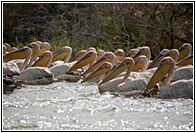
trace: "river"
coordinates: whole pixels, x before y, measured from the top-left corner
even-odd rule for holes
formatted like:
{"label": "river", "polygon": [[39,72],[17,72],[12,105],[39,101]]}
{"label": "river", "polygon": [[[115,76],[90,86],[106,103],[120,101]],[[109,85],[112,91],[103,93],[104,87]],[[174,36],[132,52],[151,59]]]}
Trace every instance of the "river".
{"label": "river", "polygon": [[23,85],[20,89],[16,89],[10,94],[3,94],[2,102],[3,112],[3,130],[53,130],[101,130],[119,130],[158,130],[168,130],[172,131],[175,130],[194,131],[193,115],[193,107],[194,103],[193,100],[180,98],[178,99],[160,99],[154,98],[132,97],[127,98],[127,97],[116,96],[108,94],[100,95],[96,84],[88,83],[72,83],[64,81],[57,82],[47,85]]}

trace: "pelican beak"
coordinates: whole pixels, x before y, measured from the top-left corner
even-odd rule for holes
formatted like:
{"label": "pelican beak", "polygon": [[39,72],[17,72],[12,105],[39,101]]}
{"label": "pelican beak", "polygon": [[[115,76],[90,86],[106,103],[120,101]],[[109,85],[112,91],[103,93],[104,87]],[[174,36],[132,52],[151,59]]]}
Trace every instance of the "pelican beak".
{"label": "pelican beak", "polygon": [[54,62],[58,60],[61,60],[66,57],[68,53],[66,53],[68,52],[63,49],[62,49],[58,51],[54,53],[53,52],[53,57],[52,62]]}
{"label": "pelican beak", "polygon": [[89,55],[91,54],[87,54],[79,60],[67,71],[68,73],[72,71],[74,71],[87,65],[91,62],[93,61],[93,57],[91,56]]}
{"label": "pelican beak", "polygon": [[102,58],[101,58],[87,69],[82,75],[83,76],[84,76],[89,73],[93,71],[103,64],[105,62],[110,62],[111,64],[111,60],[110,59],[105,57],[104,55]]}
{"label": "pelican beak", "polygon": [[145,91],[146,92],[150,92],[150,91],[154,86],[155,88],[155,85],[165,77],[169,70],[170,66],[169,64],[165,64],[161,63],[150,80]]}
{"label": "pelican beak", "polygon": [[180,61],[175,65],[179,66],[184,66],[193,64],[193,55],[190,56]]}
{"label": "pelican beak", "polygon": [[87,52],[85,51],[81,53],[80,51],[71,61],[71,62],[80,60],[83,56],[84,57]]}
{"label": "pelican beak", "polygon": [[122,61],[124,57],[124,55],[122,55],[119,53],[114,54],[117,56],[118,60],[118,61]]}
{"label": "pelican beak", "polygon": [[31,48],[32,52],[33,55],[36,51],[36,48],[31,46],[30,44],[28,47]]}
{"label": "pelican beak", "polygon": [[141,70],[142,66],[143,68],[144,63],[140,61],[137,60],[135,63],[133,68],[132,71],[137,71]]}
{"label": "pelican beak", "polygon": [[136,55],[133,57],[134,61],[136,61],[138,57],[142,54],[141,51],[138,51]]}
{"label": "pelican beak", "polygon": [[84,79],[82,79],[84,80],[80,83],[85,82],[96,77],[104,74],[107,73],[108,69],[107,70],[104,66],[100,66],[99,68],[94,71],[88,76]]}
{"label": "pelican beak", "polygon": [[180,47],[178,50],[179,52],[179,56],[177,61],[179,61],[183,59],[185,57],[186,57],[189,52],[189,50],[188,49],[184,47]]}
{"label": "pelican beak", "polygon": [[132,53],[130,52],[125,56],[128,57],[133,57]]}
{"label": "pelican beak", "polygon": [[[153,60],[153,62],[150,63],[147,69],[149,69],[155,67],[157,63],[160,62],[163,57],[165,57],[167,55],[168,56],[169,54],[168,53],[164,56],[164,54],[161,54],[161,53]],[[168,54],[168,55],[167,54]]]}
{"label": "pelican beak", "polygon": [[32,52],[30,48],[28,47],[24,47],[24,48],[17,50],[14,51],[4,55],[3,57],[3,61],[6,62],[10,60],[16,59],[20,59],[27,58],[29,54],[32,54]]}
{"label": "pelican beak", "polygon": [[35,60],[37,61],[31,66],[34,67],[38,66],[41,67],[46,67],[48,62],[51,58],[52,57],[52,53],[50,52],[49,54],[49,51],[45,51],[39,58],[40,59]]}
{"label": "pelican beak", "polygon": [[38,55],[39,56],[43,55],[43,53],[47,50],[49,50],[47,48],[42,45],[40,47],[40,51]]}
{"label": "pelican beak", "polygon": [[103,84],[104,83],[109,81],[117,76],[121,73],[125,71],[129,66],[130,65],[128,65],[124,62],[122,61],[119,65],[112,70],[100,83],[99,85]]}

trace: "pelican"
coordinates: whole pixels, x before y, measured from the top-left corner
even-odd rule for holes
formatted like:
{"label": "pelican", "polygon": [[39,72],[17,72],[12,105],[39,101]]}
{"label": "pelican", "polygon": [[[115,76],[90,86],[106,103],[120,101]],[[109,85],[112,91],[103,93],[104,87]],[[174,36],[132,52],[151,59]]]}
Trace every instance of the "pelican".
{"label": "pelican", "polygon": [[118,62],[120,62],[124,59],[125,55],[125,53],[123,49],[117,49],[117,51],[116,49],[114,53],[118,58]]}
{"label": "pelican", "polygon": [[[179,55],[178,59],[176,60],[178,61],[174,61],[176,62],[179,61],[178,62],[183,59],[189,56],[190,56],[192,48],[192,46],[190,44],[186,43],[184,44],[178,49]],[[151,61],[151,63],[148,67],[147,69],[149,69],[155,67],[159,65],[162,58],[168,56],[169,56],[173,57],[172,52],[170,55],[169,51],[167,54],[161,54],[161,53],[157,56],[158,57],[154,59],[152,63]]]}
{"label": "pelican", "polygon": [[50,44],[47,42],[36,41],[36,43],[40,45],[40,51],[38,55],[39,56],[41,56],[42,55],[44,51],[49,51],[50,49]]}
{"label": "pelican", "polygon": [[49,67],[52,60],[53,54],[51,51],[44,51],[44,53],[33,63],[31,67],[37,67],[35,66],[44,67]]}
{"label": "pelican", "polygon": [[139,51],[139,49],[131,49],[126,56],[126,57],[130,57],[133,58]]}
{"label": "pelican", "polygon": [[171,80],[174,72],[175,64],[174,60],[170,57],[167,57],[163,58],[159,66],[154,74],[150,80],[150,81],[146,88],[145,93],[150,93],[153,87],[167,75],[167,77],[164,83],[160,88],[159,92],[158,93],[158,97],[163,98],[193,98],[193,79],[185,80],[179,80],[171,83]]}
{"label": "pelican", "polygon": [[52,62],[56,62],[55,61],[64,59],[64,63],[67,63],[70,59],[72,52],[72,48],[68,46],[63,47],[61,50],[59,50],[54,53],[53,52],[53,57]]}
{"label": "pelican", "polygon": [[153,68],[160,64],[161,59],[167,56],[169,56],[174,59],[175,63],[177,63],[177,58],[178,60],[179,53],[177,49],[171,49],[170,51],[169,49],[169,53],[168,51],[165,55],[165,53],[167,50],[164,51],[164,54],[163,52],[158,55],[155,59],[155,60],[152,61],[154,62],[151,62],[147,69]]}
{"label": "pelican", "polygon": [[[106,91],[115,92],[117,92],[123,94],[120,92],[137,92],[144,91],[149,81],[149,79],[152,75],[152,73],[142,72],[133,72],[133,73],[131,76],[130,74],[132,70],[134,65],[134,61],[130,60],[133,58],[126,57],[125,60],[124,60],[114,69],[100,82],[99,87],[100,93],[102,93]],[[114,78],[115,77],[124,71],[127,69],[127,71],[125,75],[120,77]],[[136,67],[140,62],[139,60],[135,62]]]}
{"label": "pelican", "polygon": [[7,43],[2,44],[6,47],[6,53],[8,53],[12,51],[11,46]]}
{"label": "pelican", "polygon": [[87,50],[87,52],[91,51],[95,51],[97,50],[93,47],[89,47]]}
{"label": "pelican", "polygon": [[84,77],[89,73],[95,70],[96,69],[105,62],[109,62],[113,64],[115,64],[115,55],[111,52],[106,52],[102,58],[101,58],[93,64],[91,65],[90,66],[82,75]]}
{"label": "pelican", "polygon": [[[58,64],[59,66],[59,64],[68,63],[70,59],[72,52],[72,48],[68,46],[63,47],[62,49],[57,51],[53,53],[52,63],[50,67],[54,66]],[[64,61],[61,60],[64,59]]]}
{"label": "pelican", "polygon": [[67,70],[67,73],[74,71],[85,66],[90,65],[88,64],[92,65],[95,61],[97,57],[97,55],[96,51],[93,51],[91,50],[87,52],[85,56],[84,56],[79,60],[72,66]]}
{"label": "pelican", "polygon": [[139,56],[139,57],[136,61],[132,71],[138,72],[139,71],[143,72],[146,71],[147,67],[149,61],[147,57],[143,55]]}
{"label": "pelican", "polygon": [[44,67],[30,67],[26,69],[22,71],[21,71],[19,76],[15,76],[13,77],[15,81],[20,80],[24,81],[24,84],[36,85],[39,84],[48,84],[54,82],[53,75],[48,68]]}
{"label": "pelican", "polygon": [[30,84],[34,85],[39,84],[48,84],[53,82],[54,81],[53,77],[54,77],[53,75],[47,67],[51,61],[52,59],[52,52],[50,51],[45,51],[42,56],[40,56],[38,60],[34,63],[32,67],[28,67],[28,68],[20,72],[21,73],[17,76],[13,76],[14,80],[20,80],[24,81],[24,84]]}
{"label": "pelican", "polygon": [[[107,74],[110,74],[108,73],[112,70],[112,66],[114,66],[109,62],[105,62],[101,65],[95,70],[82,80],[81,83],[94,79],[95,77],[99,77],[99,76],[103,75],[104,78]],[[100,80],[102,80],[101,78]]]}
{"label": "pelican", "polygon": [[141,55],[145,55],[149,61],[151,56],[150,48],[147,46],[143,46],[143,48],[142,46],[134,57],[133,58],[135,62],[139,57]]}
{"label": "pelican", "polygon": [[[71,71],[69,72],[76,71],[78,69],[88,65],[90,63],[95,61],[96,57],[97,56],[95,51],[88,51],[86,55],[81,58],[81,55],[77,55],[77,56],[82,59],[80,59],[76,62],[77,61],[74,61],[70,63],[66,63],[59,65],[54,66],[50,68],[50,70],[53,74],[55,78],[59,81],[60,80],[64,80],[72,82],[78,82],[76,81],[80,80],[81,76],[74,74],[76,73],[72,74],[69,74],[67,71],[71,69]],[[81,61],[85,59],[86,59],[88,60],[86,61]],[[74,65],[78,64],[77,65],[77,66]],[[73,68],[74,66],[74,70]]]}
{"label": "pelican", "polygon": [[[160,62],[161,61],[157,61],[158,59],[166,55],[169,51],[168,49],[163,49],[159,54],[159,55],[155,57],[153,61],[148,65],[147,69],[158,67],[158,66]],[[155,62],[156,61],[158,62]]]}
{"label": "pelican", "polygon": [[75,57],[71,60],[71,62],[78,61],[79,60],[86,55],[87,51],[86,50],[83,50],[79,51]]}
{"label": "pelican", "polygon": [[102,57],[104,56],[105,52],[105,51],[100,49],[100,50],[97,51],[97,56],[96,61],[97,61]]}
{"label": "pelican", "polygon": [[32,51],[32,56],[27,66],[25,67],[29,67],[34,63],[38,56],[40,52],[40,47],[37,43],[33,42],[29,44],[28,47],[30,47]]}
{"label": "pelican", "polygon": [[192,48],[191,44],[187,43],[185,43],[178,49],[179,53],[180,53],[177,61],[179,61],[191,55]]}
{"label": "pelican", "polygon": [[[3,61],[6,62],[10,61],[8,62],[12,61],[10,60],[25,58],[24,62],[23,63],[21,68],[18,67],[18,65],[13,69],[19,69],[21,71],[25,69],[27,65],[29,60],[30,60],[32,54],[32,50],[28,47],[25,47],[18,50],[14,51],[13,51],[9,53],[4,55],[3,57]],[[14,62],[12,62],[12,64],[17,64]]]}

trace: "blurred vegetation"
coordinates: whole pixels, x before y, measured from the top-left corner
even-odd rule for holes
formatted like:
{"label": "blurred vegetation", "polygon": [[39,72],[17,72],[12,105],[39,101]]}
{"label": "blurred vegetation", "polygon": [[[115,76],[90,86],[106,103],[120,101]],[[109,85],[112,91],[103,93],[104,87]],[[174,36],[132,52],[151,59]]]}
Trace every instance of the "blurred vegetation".
{"label": "blurred vegetation", "polygon": [[49,42],[51,45],[51,50],[55,51],[66,45],[73,48],[73,56],[82,49],[86,49],[92,46],[97,49],[102,49],[106,51],[113,51],[118,48],[122,48],[126,52],[133,48],[146,45],[149,46],[152,52],[152,57],[154,57],[164,48],[179,48],[184,42],[193,44],[193,3],[3,3],[3,42],[19,48],[24,46],[33,41],[39,40]]}

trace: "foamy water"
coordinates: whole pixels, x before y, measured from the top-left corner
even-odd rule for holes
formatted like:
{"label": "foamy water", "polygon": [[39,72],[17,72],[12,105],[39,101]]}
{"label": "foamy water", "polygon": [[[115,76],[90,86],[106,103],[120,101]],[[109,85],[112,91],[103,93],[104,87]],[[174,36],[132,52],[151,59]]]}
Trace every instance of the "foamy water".
{"label": "foamy water", "polygon": [[194,130],[193,115],[193,100],[189,99],[159,99],[153,98],[131,97],[130,98],[115,96],[107,94],[103,95],[100,95],[96,84],[87,84],[89,83],[81,84],[80,82],[72,83],[61,81],[63,82],[58,82],[47,85],[38,85],[36,86],[26,85],[19,89],[14,90],[14,92],[10,94],[3,94],[3,130]]}

